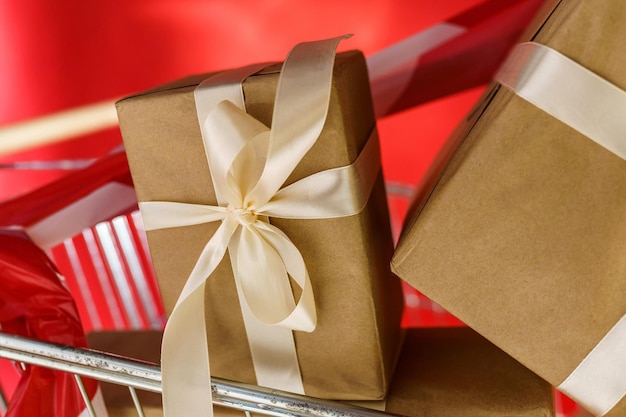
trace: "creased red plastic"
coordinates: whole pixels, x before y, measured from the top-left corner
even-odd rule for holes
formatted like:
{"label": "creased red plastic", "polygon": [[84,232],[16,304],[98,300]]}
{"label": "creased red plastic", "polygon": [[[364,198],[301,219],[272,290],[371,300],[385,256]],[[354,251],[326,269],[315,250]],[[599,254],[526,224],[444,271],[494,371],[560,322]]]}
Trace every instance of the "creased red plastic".
{"label": "creased red plastic", "polygon": [[[61,281],[61,277],[49,259],[23,232],[16,230],[0,230],[0,277],[2,284],[0,295],[0,325],[3,332],[51,342],[82,347],[87,347],[85,337],[73,299]],[[9,403],[6,417],[31,417],[40,416],[63,417],[78,417],[85,407],[73,376],[46,368],[27,365],[14,394]],[[84,384],[91,399],[97,391],[97,382],[85,379]]]}

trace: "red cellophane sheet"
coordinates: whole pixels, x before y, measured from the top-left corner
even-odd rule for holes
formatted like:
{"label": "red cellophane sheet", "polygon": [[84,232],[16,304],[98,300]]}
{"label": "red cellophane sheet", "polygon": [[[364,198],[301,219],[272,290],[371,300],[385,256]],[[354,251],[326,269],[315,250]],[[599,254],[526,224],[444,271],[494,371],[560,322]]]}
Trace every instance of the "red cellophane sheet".
{"label": "red cellophane sheet", "polygon": [[[2,230],[0,234],[0,270],[2,274],[2,291],[0,291],[0,325],[3,332],[56,343],[86,348],[86,340],[75,303],[72,296],[61,281],[60,276],[47,256],[19,230]],[[77,417],[85,407],[76,383],[71,375],[43,367],[26,365],[9,404],[6,417],[42,416]],[[93,397],[97,389],[97,382],[84,378],[84,384],[88,394]]]}

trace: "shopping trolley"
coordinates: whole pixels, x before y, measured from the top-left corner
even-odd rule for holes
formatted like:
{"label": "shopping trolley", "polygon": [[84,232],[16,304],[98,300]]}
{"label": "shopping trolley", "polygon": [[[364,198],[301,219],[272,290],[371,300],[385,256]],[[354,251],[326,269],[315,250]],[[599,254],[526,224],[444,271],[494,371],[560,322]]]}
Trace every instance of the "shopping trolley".
{"label": "shopping trolley", "polygon": [[[0,333],[0,358],[16,361],[24,366],[31,365],[41,366],[73,374],[86,406],[89,417],[97,417],[96,413],[82,382],[82,378],[86,377],[128,387],[129,393],[139,417],[145,417],[136,389],[161,394],[161,376],[160,367],[155,364],[93,350],[43,342],[22,337]],[[213,404],[243,411],[249,417],[251,412],[258,414],[280,417],[305,417],[309,416],[330,417],[351,417],[355,416],[370,417],[384,417],[390,414],[358,407],[349,404],[317,399],[266,388],[228,381],[212,377]]]}
{"label": "shopping trolley", "polygon": [[[161,371],[157,364],[89,349],[55,344],[0,332],[0,357],[17,362],[24,368],[29,365],[40,366],[72,374],[84,401],[88,415],[95,417],[96,411],[82,381],[83,377],[127,387],[138,416],[144,417],[145,413],[136,390],[161,394]],[[322,400],[261,387],[212,378],[212,398],[215,405],[236,409],[248,413],[277,416],[351,416],[382,417],[390,414],[368,409],[345,403]],[[31,147],[117,125],[117,120],[112,112],[113,102],[105,102],[65,112],[49,117],[42,118],[4,131],[5,139],[11,139],[7,146]],[[408,185],[389,183],[390,194],[406,200],[413,191]],[[7,401],[0,388],[0,416],[7,409]],[[394,228],[399,231],[399,224]],[[73,161],[62,161],[66,164]],[[84,164],[73,168],[81,168]],[[133,302],[129,299],[121,301]]]}

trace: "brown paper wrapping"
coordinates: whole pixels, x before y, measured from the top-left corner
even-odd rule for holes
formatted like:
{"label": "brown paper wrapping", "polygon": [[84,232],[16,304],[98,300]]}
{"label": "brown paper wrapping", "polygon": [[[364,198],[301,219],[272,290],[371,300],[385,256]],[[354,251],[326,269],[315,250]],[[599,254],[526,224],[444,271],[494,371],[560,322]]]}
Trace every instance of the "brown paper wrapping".
{"label": "brown paper wrapping", "polygon": [[[390,273],[389,263],[393,250],[383,180],[380,174],[366,208],[358,215],[336,219],[310,220],[271,219],[272,223],[284,231],[301,251],[311,278],[318,311],[318,326],[313,333],[295,332],[295,340],[306,394],[318,397],[342,399],[376,399],[384,397],[396,359],[400,337],[399,324],[402,307],[402,297],[399,280]],[[117,105],[121,128],[139,201],[174,201],[216,205],[214,193],[196,116],[193,92],[198,82],[208,77],[203,74],[120,101]],[[328,118],[319,139],[288,179],[290,183],[321,170],[348,165],[355,160],[375,125],[364,58],[360,52],[352,51],[337,55]],[[208,340],[212,374],[216,376],[252,384],[256,382],[229,260],[225,258],[208,282],[205,296]],[[204,225],[148,232],[148,240],[165,307],[170,312],[202,249],[219,224]],[[243,84],[247,112],[266,124],[270,124],[279,66],[274,66],[248,78]]]}
{"label": "brown paper wrapping", "polygon": [[[162,331],[154,330],[138,330],[136,331],[100,331],[87,334],[87,341],[89,348],[104,352],[144,361],[156,364],[160,363],[160,349],[162,337]],[[137,412],[133,404],[128,388],[124,386],[100,381],[100,385],[105,403],[109,412],[109,417],[138,417]],[[137,389],[136,393],[142,405],[146,417],[163,417],[161,395]]]}
{"label": "brown paper wrapping", "polygon": [[[435,179],[435,190],[425,188],[415,202],[391,266],[397,274],[548,381],[558,387],[626,311],[626,162],[503,88],[495,88],[451,143],[462,142],[441,176]],[[626,40],[626,3],[622,0],[570,0],[561,2],[533,39],[553,48],[626,90],[626,56],[622,53]],[[608,416],[626,416],[626,400],[622,400]]]}
{"label": "brown paper wrapping", "polygon": [[[410,329],[407,334],[398,365],[391,384],[384,412],[407,416],[454,417],[554,417],[552,389],[550,385],[469,328],[434,328],[430,329]],[[121,333],[116,342],[124,340],[123,344],[114,345],[105,339],[113,340],[113,334],[100,335],[90,347],[113,352],[127,356],[134,352],[128,347],[138,343],[144,344],[148,342],[158,354],[159,332],[143,333],[133,332],[127,334]],[[128,393],[124,396],[113,395],[110,386],[106,385],[102,389],[111,417],[124,417],[134,412]],[[245,413],[216,406],[214,414],[218,417],[243,417]],[[144,403],[145,408],[155,416],[161,416],[159,403]],[[151,359],[144,355],[142,359]]]}
{"label": "brown paper wrapping", "polygon": [[449,417],[490,416],[525,417],[554,417],[553,393],[550,385],[482,337],[469,328],[408,329],[401,356],[388,395],[385,412],[408,416]]}

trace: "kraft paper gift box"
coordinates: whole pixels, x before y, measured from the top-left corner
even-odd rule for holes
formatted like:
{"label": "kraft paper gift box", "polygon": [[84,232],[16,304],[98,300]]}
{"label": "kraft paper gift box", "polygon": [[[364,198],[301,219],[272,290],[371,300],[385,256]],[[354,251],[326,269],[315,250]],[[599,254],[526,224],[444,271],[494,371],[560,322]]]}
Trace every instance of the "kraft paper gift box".
{"label": "kraft paper gift box", "polygon": [[[450,416],[463,417],[477,416],[544,417],[554,416],[553,391],[549,384],[472,330],[464,327],[445,328],[422,328],[408,329],[400,358],[383,408],[386,413],[408,416],[446,417]],[[360,404],[367,405],[367,401]]]}
{"label": "kraft paper gift box", "polygon": [[[87,334],[87,344],[90,349],[110,354],[119,355],[126,358],[147,362],[153,364],[158,364],[160,360],[160,347],[162,339],[162,330],[125,330],[123,331],[95,331]],[[100,381],[102,393],[108,412],[109,417],[138,416],[129,391],[126,386]],[[150,392],[137,389],[136,393],[146,417],[163,416],[161,394]]]}
{"label": "kraft paper gift box", "polygon": [[[450,141],[448,152],[460,144],[446,165],[447,154],[440,157],[439,166],[433,166],[430,181],[415,200],[391,265],[394,272],[498,346],[597,415],[626,416],[626,319],[626,163],[623,152],[626,128],[619,128],[626,110],[622,90],[626,89],[626,57],[622,51],[626,40],[626,4],[621,0],[569,0],[559,2],[532,40],[547,46],[616,86],[608,89],[605,84],[578,94],[582,83],[570,80],[561,68],[550,76],[537,76],[545,67],[538,63],[526,86],[540,79],[544,83],[533,91],[559,103],[550,111],[571,113],[576,130],[503,87],[495,86]],[[580,122],[591,120],[592,130],[612,125],[616,133],[612,145],[600,145],[581,132]],[[504,79],[517,70],[515,58],[502,69]],[[522,50],[547,51],[542,46],[521,44],[514,57]],[[562,91],[558,94],[550,93],[556,84]],[[558,55],[546,52],[551,59]]]}
{"label": "kraft paper gift box", "polygon": [[[549,417],[554,416],[553,392],[550,385],[471,329],[460,328],[429,328],[408,330],[397,368],[394,374],[388,395],[384,402],[361,402],[357,404],[395,415],[441,417],[490,417]],[[145,332],[107,332],[89,335],[90,347],[96,349],[150,361],[158,360],[158,349],[161,334],[157,331]],[[127,389],[103,383],[103,394],[111,416],[131,416],[135,412]],[[142,403],[147,415],[161,416],[159,396],[142,397]],[[220,417],[233,416],[244,416],[244,412],[216,406],[215,415]],[[144,345],[152,346],[152,354],[139,347]]]}
{"label": "kraft paper gift box", "polygon": [[[378,171],[371,194],[363,210],[356,215],[327,219],[270,219],[271,224],[281,229],[301,252],[311,278],[318,318],[317,326],[312,333],[294,331],[299,366],[306,395],[324,398],[363,400],[380,399],[385,395],[398,353],[401,335],[399,325],[402,308],[402,296],[399,281],[390,271],[389,264],[393,250],[382,174]],[[139,202],[171,201],[216,205],[216,198],[202,140],[194,98],[194,89],[212,73],[188,78],[120,101],[117,105],[120,125]],[[327,118],[319,138],[297,166],[286,182],[290,183],[317,172],[354,163],[375,126],[365,61],[360,51],[351,51],[336,55]],[[207,281],[205,293],[206,326],[212,375],[235,381],[263,385],[256,376],[228,253]],[[147,231],[148,242],[166,310],[170,313],[202,249],[218,227],[217,223]],[[271,123],[273,106],[281,65],[270,65],[245,79],[242,84],[247,112],[267,126]]]}

